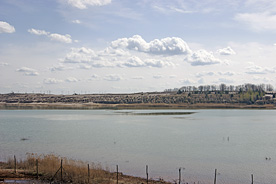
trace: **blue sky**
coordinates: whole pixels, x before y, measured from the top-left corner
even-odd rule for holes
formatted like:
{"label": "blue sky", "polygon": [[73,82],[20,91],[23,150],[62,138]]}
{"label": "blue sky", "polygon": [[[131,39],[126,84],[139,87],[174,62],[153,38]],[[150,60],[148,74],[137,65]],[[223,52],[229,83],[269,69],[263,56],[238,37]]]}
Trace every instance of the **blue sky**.
{"label": "blue sky", "polygon": [[19,92],[49,92],[58,94],[85,93],[119,93],[149,91],[162,91],[169,88],[178,88],[185,85],[196,85],[218,84],[237,85],[247,83],[262,83],[276,85],[276,67],[275,63],[276,53],[276,2],[272,0],[207,0],[201,1],[183,0],[54,0],[0,0],[0,93]]}

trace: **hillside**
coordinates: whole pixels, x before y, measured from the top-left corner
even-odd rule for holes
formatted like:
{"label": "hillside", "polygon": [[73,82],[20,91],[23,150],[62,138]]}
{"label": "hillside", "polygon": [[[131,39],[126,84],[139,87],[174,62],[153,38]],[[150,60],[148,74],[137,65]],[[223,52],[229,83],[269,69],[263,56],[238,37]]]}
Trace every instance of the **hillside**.
{"label": "hillside", "polygon": [[215,91],[178,91],[176,92],[166,92],[144,93],[120,94],[84,94],[64,95],[42,94],[26,94],[18,93],[0,94],[0,104],[1,108],[30,107],[35,106],[39,108],[250,108],[254,107],[259,108],[274,108],[276,104],[275,93],[255,92],[251,91],[243,92],[233,92],[225,91],[227,92]]}

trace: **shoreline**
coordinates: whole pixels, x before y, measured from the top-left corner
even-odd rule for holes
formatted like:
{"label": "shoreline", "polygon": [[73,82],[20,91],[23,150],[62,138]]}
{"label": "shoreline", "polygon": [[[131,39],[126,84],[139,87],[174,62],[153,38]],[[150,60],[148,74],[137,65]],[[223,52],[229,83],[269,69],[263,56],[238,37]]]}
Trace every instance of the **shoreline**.
{"label": "shoreline", "polygon": [[236,104],[222,103],[203,103],[189,104],[185,103],[181,104],[176,104],[154,103],[148,103],[126,104],[111,104],[89,103],[10,103],[0,102],[0,110],[21,110],[19,109],[26,110],[40,110],[38,109],[45,110],[55,110],[53,109],[60,110],[67,110],[65,109],[72,110],[97,110],[102,109],[123,110],[132,109],[136,110],[149,109],[154,109],[158,110],[167,109],[184,109],[182,110],[189,109],[267,109],[274,110],[276,108],[273,104],[255,105],[249,105],[237,103]]}
{"label": "shoreline", "polygon": [[[112,171],[108,168],[104,169],[101,165],[96,164],[92,162],[89,168],[89,163],[78,160],[69,159],[65,157],[57,156],[51,154],[49,155],[43,155],[29,154],[26,159],[20,161],[13,159],[3,162],[0,161],[0,183],[17,183],[17,181],[21,183],[29,183],[29,182],[42,184],[47,183],[61,183],[94,183],[105,184],[107,183],[114,184],[118,183],[123,184],[138,184],[142,183],[157,184],[173,184],[169,181],[165,181],[163,178],[156,179],[150,178],[146,178],[124,174],[120,171]],[[60,171],[61,167],[62,167],[64,174],[60,175],[62,171]]]}

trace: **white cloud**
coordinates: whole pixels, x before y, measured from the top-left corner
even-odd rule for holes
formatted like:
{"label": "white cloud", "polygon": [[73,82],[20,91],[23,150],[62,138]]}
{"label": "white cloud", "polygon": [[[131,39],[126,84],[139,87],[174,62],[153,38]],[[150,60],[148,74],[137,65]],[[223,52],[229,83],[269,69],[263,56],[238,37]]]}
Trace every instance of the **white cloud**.
{"label": "white cloud", "polygon": [[80,48],[72,48],[70,52],[70,53],[67,54],[64,60],[64,63],[86,63],[91,62],[94,57],[96,57],[94,50],[88,48],[82,47]]}
{"label": "white cloud", "polygon": [[195,76],[197,77],[210,76],[216,75],[215,74],[215,72],[208,72],[202,71],[204,72],[196,73]]}
{"label": "white cloud", "polygon": [[51,39],[51,40],[60,42],[65,43],[72,43],[72,40],[70,35],[69,34],[63,35],[55,33],[51,33],[44,30],[33,29],[32,27],[32,29],[28,29],[28,32],[32,34],[34,34],[40,36],[46,36]]}
{"label": "white cloud", "polygon": [[2,21],[0,21],[0,33],[14,33],[15,32],[15,28],[13,26],[6,22]]}
{"label": "white cloud", "polygon": [[72,69],[72,68],[64,66],[62,63],[60,63],[56,66],[54,66],[50,68],[49,67],[50,71],[54,72],[55,71],[62,71]]}
{"label": "white cloud", "polygon": [[165,66],[173,66],[174,64],[170,62],[160,61],[162,60],[150,59],[146,59],[143,61],[138,57],[134,56],[129,58],[128,58],[126,62],[123,62],[123,63],[119,65],[120,67],[120,65],[128,67],[154,67],[161,68]]}
{"label": "white cloud", "polygon": [[103,6],[111,3],[112,0],[67,0],[67,3],[72,6],[76,8],[83,9],[85,9],[89,6]]}
{"label": "white cloud", "polygon": [[221,55],[235,55],[236,53],[231,47],[227,47],[222,49],[217,50],[217,52]]}
{"label": "white cloud", "polygon": [[253,76],[254,81],[260,81],[261,83],[265,82],[268,83],[273,82],[273,80],[269,78],[265,77],[254,76],[254,78]]}
{"label": "white cloud", "polygon": [[232,76],[236,74],[235,72],[218,72],[218,75],[221,75]]}
{"label": "white cloud", "polygon": [[161,75],[154,75],[153,78],[158,79],[160,79],[164,77]]}
{"label": "white cloud", "polygon": [[169,13],[181,13],[185,14],[192,13],[197,13],[194,11],[190,10],[186,10],[186,9],[182,7],[178,8],[180,7],[171,6],[167,6],[153,5],[152,7],[153,9],[162,13],[168,14]]}
{"label": "white cloud", "polygon": [[192,65],[193,66],[194,66],[211,65],[221,63],[221,60],[217,58],[214,57],[213,53],[208,52],[205,50],[200,50],[196,52],[195,52],[191,55],[186,57],[185,60],[186,61]]}
{"label": "white cloud", "polygon": [[121,38],[114,41],[112,41],[111,46],[114,48],[126,48],[132,50],[140,51],[142,52],[146,52],[148,49],[148,44],[142,37],[138,35],[134,35],[133,37],[127,38]]}
{"label": "white cloud", "polygon": [[69,83],[78,82],[79,80],[73,77],[69,77],[66,79],[64,80]]}
{"label": "white cloud", "polygon": [[275,31],[276,29],[276,16],[275,14],[271,14],[267,12],[263,12],[265,13],[242,13],[238,14],[235,16],[235,20],[246,23],[247,24],[251,27],[249,28],[252,29],[256,31],[263,31],[270,30]]}
{"label": "white cloud", "polygon": [[[92,67],[127,67],[151,67],[160,68],[168,66],[173,66],[175,65],[171,62],[167,61],[163,61],[159,59],[143,59],[143,60],[136,56],[128,57],[130,54],[127,52],[121,49],[114,49],[110,47],[108,47],[105,49],[101,51],[95,51],[91,49],[83,47],[81,48],[71,48],[71,50],[66,56],[64,59],[60,59],[66,64],[67,63],[75,64],[73,63],[82,63],[79,67],[79,68],[84,69],[89,69]],[[82,64],[84,63],[87,65]]]}
{"label": "white cloud", "polygon": [[174,66],[174,64],[170,62],[163,61],[155,59],[146,59],[145,62],[146,66],[155,67],[161,68],[167,66]]}
{"label": "white cloud", "polygon": [[65,43],[72,43],[72,40],[70,35],[69,34],[63,35],[55,33],[54,34],[50,34],[48,37],[52,40]]}
{"label": "white cloud", "polygon": [[112,63],[103,59],[104,60],[101,60],[97,61],[97,60],[92,62],[91,66],[94,67],[98,68],[107,67],[112,67],[116,66]]}
{"label": "white cloud", "polygon": [[79,64],[77,67],[77,68],[82,69],[90,69],[93,67],[97,68],[108,67],[113,67],[117,64],[111,62],[116,62],[116,58],[112,58],[112,60],[110,63],[109,58],[108,58],[97,56],[97,54],[91,49],[86,48],[82,47],[83,48],[72,48],[70,53],[68,53],[64,59],[61,59],[61,61],[65,64]]}
{"label": "white cloud", "polygon": [[148,43],[139,35],[134,35],[133,37],[127,38],[121,38],[116,40],[111,43],[112,48],[124,48],[141,52],[150,53],[148,54],[167,55],[173,55],[188,54],[192,53],[186,42],[181,39],[182,38],[174,37],[169,37],[161,39],[162,40],[156,39]]}
{"label": "white cloud", "polygon": [[220,83],[229,83],[227,84],[231,83],[234,83],[234,80],[233,79],[223,78],[219,78],[218,81]]}
{"label": "white cloud", "polygon": [[131,54],[127,51],[122,49],[117,49],[119,48],[115,49],[111,48],[113,47],[108,47],[106,48],[102,51],[97,54],[100,56],[121,56],[119,57],[124,56],[128,56]]}
{"label": "white cloud", "polygon": [[81,24],[81,21],[79,20],[73,20],[72,23],[79,24]]}
{"label": "white cloud", "polygon": [[190,54],[191,52],[191,51],[186,42],[184,42],[181,38],[175,37],[169,38],[171,37],[167,37],[167,38],[160,39],[162,40],[156,39],[154,40],[149,43],[149,53],[158,54],[179,55],[177,54]]}
{"label": "white cloud", "polygon": [[99,79],[101,77],[99,75],[95,74],[94,74],[90,77],[93,79]]}
{"label": "white cloud", "polygon": [[63,81],[58,79],[52,78],[46,78],[48,79],[44,79],[43,83],[44,81],[44,84],[56,84],[64,82]]}
{"label": "white cloud", "polygon": [[39,74],[36,70],[31,68],[25,67],[21,67],[21,68],[16,70],[17,72],[21,72],[25,74],[23,75],[30,76],[38,76]]}
{"label": "white cloud", "polygon": [[202,78],[201,77],[198,81],[199,84],[204,84],[205,82],[206,81]]}
{"label": "white cloud", "polygon": [[9,64],[4,62],[1,62],[0,65],[0,67],[9,66]]}
{"label": "white cloud", "polygon": [[183,14],[192,13],[205,13],[203,14],[212,13],[216,13],[225,12],[231,9],[235,10],[242,6],[244,3],[244,1],[232,0],[224,0],[223,2],[219,0],[212,0],[198,1],[188,0],[184,1],[178,0],[167,1],[161,0],[155,0],[153,1],[146,1],[146,3],[150,5],[147,6],[151,6],[154,10],[164,14],[175,13],[185,13]]}
{"label": "white cloud", "polygon": [[145,78],[142,76],[134,76],[136,77],[132,77],[132,79],[139,80],[141,80]]}
{"label": "white cloud", "polygon": [[130,57],[125,63],[123,63],[124,66],[131,67],[144,67],[145,65],[145,63],[139,58],[135,56],[132,56],[134,57]]}
{"label": "white cloud", "polygon": [[28,29],[28,32],[32,34],[39,35],[49,35],[50,33],[43,30],[34,29],[32,28],[33,29]]}
{"label": "white cloud", "polygon": [[231,71],[225,72],[208,72],[202,71],[204,72],[196,73],[195,76],[200,78],[206,76],[232,76],[236,74],[235,72],[229,72]]}
{"label": "white cloud", "polygon": [[104,80],[111,81],[119,81],[123,79],[120,75],[114,74],[109,74],[111,75],[106,75],[104,78]]}
{"label": "white cloud", "polygon": [[246,71],[247,69],[246,73],[249,74],[265,74],[272,73],[276,73],[276,69],[274,68],[263,67],[256,65],[253,63],[249,63],[251,66],[246,67]]}
{"label": "white cloud", "polygon": [[156,0],[152,1],[148,0],[147,1],[143,1],[146,5],[147,6],[151,7],[156,11],[166,14],[173,13],[205,13],[203,14],[211,13],[215,13],[215,14],[228,12],[230,11],[243,12],[246,10],[257,12],[261,12],[266,11],[275,12],[276,4],[275,0],[242,0],[244,1],[236,0],[223,0],[225,1],[217,0],[212,0],[198,1],[188,0],[184,1],[178,0],[167,1],[161,0]]}
{"label": "white cloud", "polygon": [[92,66],[90,65],[85,64],[81,64],[77,67],[80,69],[84,69],[87,70],[92,68]]}
{"label": "white cloud", "polygon": [[190,79],[183,79],[179,81],[181,85],[194,85],[196,82],[194,80]]}
{"label": "white cloud", "polygon": [[227,65],[229,66],[231,62],[231,60],[225,60],[227,59],[223,60],[222,64]]}

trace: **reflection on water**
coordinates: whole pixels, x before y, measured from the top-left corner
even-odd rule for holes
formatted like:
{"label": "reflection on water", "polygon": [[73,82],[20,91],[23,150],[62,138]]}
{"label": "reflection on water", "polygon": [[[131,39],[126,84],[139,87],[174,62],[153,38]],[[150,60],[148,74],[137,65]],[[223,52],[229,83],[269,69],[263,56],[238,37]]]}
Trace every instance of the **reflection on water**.
{"label": "reflection on water", "polygon": [[[214,170],[218,169],[217,183],[229,183],[234,184],[251,182],[251,174],[254,174],[254,183],[275,183],[276,179],[276,112],[271,110],[133,110],[125,111],[102,110],[16,110],[12,111],[2,110],[0,114],[0,161],[14,156],[24,158],[27,152],[42,154],[52,153],[66,157],[96,162],[115,170],[115,166],[118,164],[122,173],[145,177],[145,165],[149,165],[149,173],[152,178],[163,178],[171,181],[178,178],[178,168],[183,168],[182,178],[189,183],[198,181],[213,182]],[[129,116],[125,114],[140,114]]]}
{"label": "reflection on water", "polygon": [[136,112],[131,111],[127,112],[116,112],[118,113],[128,115],[140,115],[144,116],[151,115],[155,116],[160,115],[189,115],[195,113],[193,112],[173,112],[175,111],[167,112]]}

